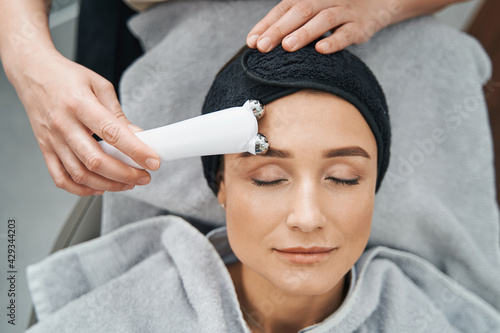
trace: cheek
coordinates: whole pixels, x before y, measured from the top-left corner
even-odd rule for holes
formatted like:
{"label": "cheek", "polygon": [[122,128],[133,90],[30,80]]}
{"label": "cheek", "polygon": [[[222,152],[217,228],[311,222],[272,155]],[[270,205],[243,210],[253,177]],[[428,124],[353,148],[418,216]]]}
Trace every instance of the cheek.
{"label": "cheek", "polygon": [[252,260],[252,254],[268,250],[267,241],[269,236],[278,225],[280,220],[280,214],[279,209],[276,209],[276,202],[270,198],[257,193],[257,191],[251,187],[255,185],[240,184],[237,180],[233,183],[229,180],[226,183],[226,220],[228,236],[231,247],[236,255],[241,261]]}
{"label": "cheek", "polygon": [[374,204],[374,193],[366,192],[366,193],[355,198],[347,198],[343,202],[339,202],[337,207],[334,213],[337,214],[337,225],[343,234],[346,246],[354,259],[354,263],[364,250],[368,241],[370,235]]}

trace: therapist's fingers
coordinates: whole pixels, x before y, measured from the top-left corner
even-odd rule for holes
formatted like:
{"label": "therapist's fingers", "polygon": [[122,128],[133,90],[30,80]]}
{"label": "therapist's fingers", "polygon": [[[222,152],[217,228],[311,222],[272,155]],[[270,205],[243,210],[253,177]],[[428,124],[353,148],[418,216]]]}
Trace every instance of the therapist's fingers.
{"label": "therapist's fingers", "polygon": [[341,7],[332,7],[320,11],[319,13],[301,27],[290,34],[283,39],[282,45],[285,50],[292,52],[297,50],[317,39],[323,35],[324,33],[344,24],[348,23],[351,18],[347,14]]}
{"label": "therapist's fingers", "polygon": [[72,152],[68,146],[60,145],[61,151],[58,151],[58,156],[62,156],[61,162],[74,183],[91,188],[98,191],[105,191],[114,192],[130,190],[134,188],[134,185],[127,184],[113,181],[98,174],[90,171],[83,164]]}
{"label": "therapist's fingers", "polygon": [[328,32],[332,32],[331,36],[325,37],[316,44],[316,50],[321,53],[328,54],[336,52],[350,45],[363,43],[367,41],[378,31],[392,22],[390,18],[385,20],[381,13],[387,4],[376,1],[354,0],[283,0],[268,13],[250,32],[247,37],[247,45],[251,48],[257,48],[262,52],[268,52],[281,43],[286,51],[293,52],[319,38]]}
{"label": "therapist's fingers", "polygon": [[[136,184],[143,185],[150,181],[150,176],[146,171],[137,169],[130,167],[115,159],[105,154],[89,133],[79,126],[68,122],[68,128],[71,128],[72,136],[67,140],[62,139],[66,133],[62,132],[62,136],[57,135],[52,137],[50,144],[42,146],[42,151],[46,158],[46,162],[52,177],[56,186],[78,195],[95,195],[102,191],[124,191],[132,189]],[[80,152],[84,157],[77,157],[74,152]],[[94,162],[102,158],[103,164]],[[88,161],[86,165],[80,159]],[[118,179],[118,181],[111,179]]]}
{"label": "therapist's fingers", "polygon": [[[89,186],[99,190],[116,191],[125,185],[144,185],[150,182],[150,176],[148,172],[131,167],[116,159],[104,153],[99,145],[91,136],[89,130],[84,128],[82,124],[67,122],[68,126],[60,129],[60,135],[61,139],[55,138],[60,141],[51,144],[62,162],[64,166],[69,166],[67,170],[70,175],[77,183]],[[73,162],[77,159],[80,163]],[[102,180],[103,176],[106,181]]]}
{"label": "therapist's fingers", "polygon": [[58,156],[55,152],[51,152],[45,151],[43,154],[47,167],[55,185],[59,188],[71,193],[79,196],[83,196],[102,195],[104,191],[95,190],[86,186],[75,183],[64,167]]}
{"label": "therapist's fingers", "polygon": [[269,30],[297,3],[302,0],[284,0],[277,5],[260,21],[251,29],[247,36],[247,45],[251,48],[257,48],[259,41],[261,46],[260,51],[264,43],[268,42],[269,46],[264,49],[271,49],[271,45],[275,44],[276,46],[280,43],[275,40],[279,37],[274,37],[277,35],[282,35],[282,38],[287,35],[282,31],[278,31],[279,28],[273,28],[274,30],[272,35],[275,39],[271,39],[269,35],[268,37],[265,33]]}
{"label": "therapist's fingers", "polygon": [[325,54],[330,54],[336,52],[345,48],[350,45],[355,44],[363,43],[367,41],[372,36],[363,31],[351,22],[340,27],[333,32],[331,36],[325,38],[316,43],[315,48],[317,52]]}
{"label": "therapist's fingers", "polygon": [[[161,164],[158,156],[155,151],[140,140],[133,133],[123,122],[123,116],[121,116],[122,120],[119,120],[116,115],[104,107],[96,97],[87,97],[77,108],[77,119],[92,132],[96,134],[105,141],[133,159],[138,164],[142,167],[149,170],[157,170]],[[102,164],[102,159],[100,154],[96,164]],[[81,156],[81,154],[76,155]]]}
{"label": "therapist's fingers", "polygon": [[[268,52],[281,43],[285,37],[302,26],[307,22],[313,18],[320,12],[325,9],[338,7],[342,0],[284,0],[272,9],[249,33],[247,39],[248,46],[252,48],[257,48],[262,52]],[[319,32],[319,36],[324,33],[330,29]],[[318,34],[316,31],[314,34]]]}

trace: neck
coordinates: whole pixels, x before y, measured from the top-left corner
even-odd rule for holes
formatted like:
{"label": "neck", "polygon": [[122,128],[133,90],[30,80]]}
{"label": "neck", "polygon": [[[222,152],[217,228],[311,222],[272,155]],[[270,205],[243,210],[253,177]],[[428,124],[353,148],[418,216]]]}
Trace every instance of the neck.
{"label": "neck", "polygon": [[319,295],[293,295],[280,289],[263,278],[258,274],[241,263],[237,263],[228,268],[234,284],[240,305],[246,321],[253,332],[279,333],[284,332],[297,332],[301,329],[313,325],[322,321],[339,308],[345,296],[345,277],[336,286],[326,293]]}

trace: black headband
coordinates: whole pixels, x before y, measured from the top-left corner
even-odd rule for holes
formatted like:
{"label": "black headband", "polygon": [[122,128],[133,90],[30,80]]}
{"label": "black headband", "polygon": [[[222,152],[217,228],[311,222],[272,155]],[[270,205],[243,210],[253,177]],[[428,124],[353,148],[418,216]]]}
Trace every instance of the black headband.
{"label": "black headband", "polygon": [[[378,190],[388,166],[390,153],[390,139],[391,135],[387,104],[381,87],[370,69],[357,57],[348,51],[344,50],[328,55],[319,54],[314,48],[314,42],[297,51],[290,53],[278,47],[268,53],[261,53],[256,50],[249,49],[226,65],[216,77],[206,97],[202,112],[204,114],[231,107],[243,105],[246,100],[253,99],[258,100],[264,105],[283,97],[304,89],[313,89],[331,93],[344,99],[356,107],[363,116],[373,133],[377,143],[378,171],[376,189]],[[210,187],[217,195],[217,171],[221,159],[220,155],[202,157],[204,173]]]}

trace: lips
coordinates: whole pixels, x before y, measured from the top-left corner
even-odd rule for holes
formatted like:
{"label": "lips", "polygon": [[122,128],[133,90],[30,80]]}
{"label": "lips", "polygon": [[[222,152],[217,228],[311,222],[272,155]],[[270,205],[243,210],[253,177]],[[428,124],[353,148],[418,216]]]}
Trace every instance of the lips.
{"label": "lips", "polygon": [[312,264],[320,262],[328,258],[335,248],[331,247],[312,247],[308,248],[300,247],[292,247],[290,248],[274,249],[279,256],[284,259],[290,262],[297,264]]}

